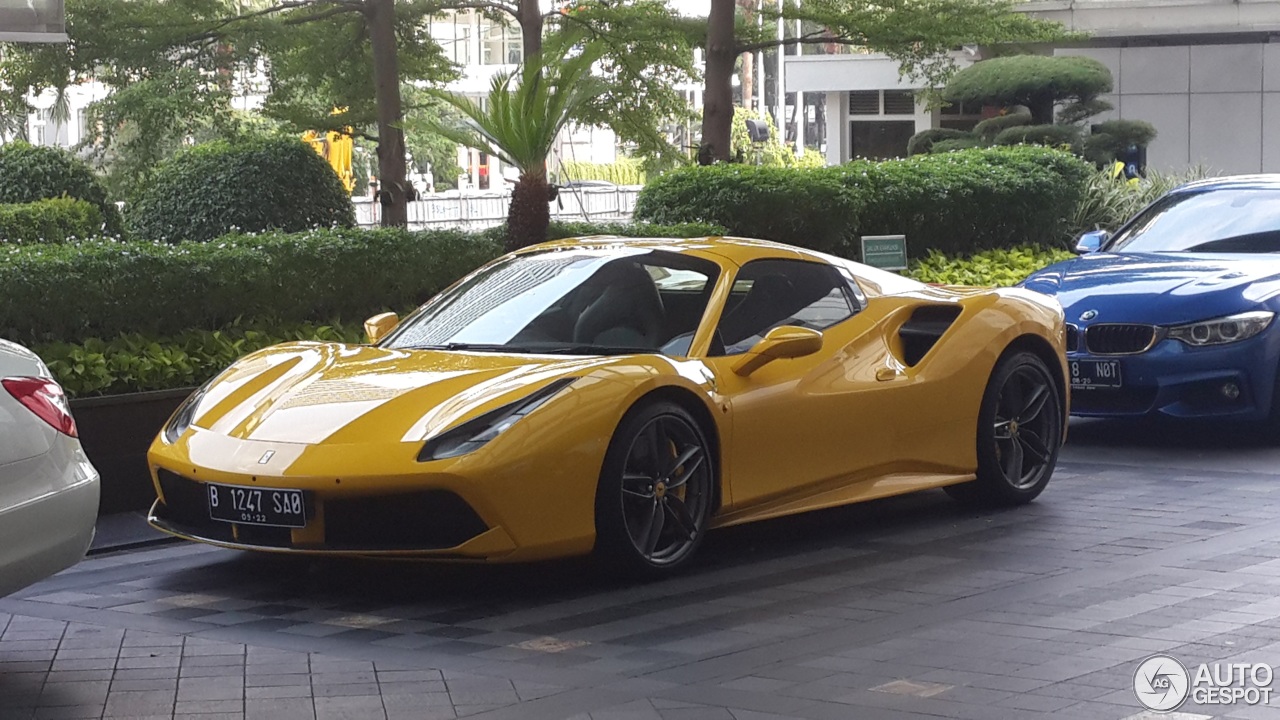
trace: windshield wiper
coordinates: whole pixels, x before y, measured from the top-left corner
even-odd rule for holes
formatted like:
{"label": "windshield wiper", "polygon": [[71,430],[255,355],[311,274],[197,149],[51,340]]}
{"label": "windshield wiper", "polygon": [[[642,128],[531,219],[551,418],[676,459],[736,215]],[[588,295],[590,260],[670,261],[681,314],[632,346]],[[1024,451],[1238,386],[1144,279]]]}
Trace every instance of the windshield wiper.
{"label": "windshield wiper", "polygon": [[433,344],[408,346],[404,349],[421,350],[468,351],[493,352],[522,352],[521,348],[504,344],[490,343],[474,343],[452,342],[444,344]]}

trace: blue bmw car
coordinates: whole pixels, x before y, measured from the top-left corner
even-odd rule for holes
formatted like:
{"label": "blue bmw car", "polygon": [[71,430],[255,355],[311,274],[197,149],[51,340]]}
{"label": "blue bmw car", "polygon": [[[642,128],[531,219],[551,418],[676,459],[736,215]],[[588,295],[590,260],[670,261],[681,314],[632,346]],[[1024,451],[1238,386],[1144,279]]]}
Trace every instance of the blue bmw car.
{"label": "blue bmw car", "polygon": [[1022,286],[1058,298],[1066,312],[1073,415],[1101,417],[1158,415],[1255,421],[1280,418],[1280,392],[1276,391],[1280,356],[1280,194],[1280,175],[1223,177],[1184,185],[1159,198],[1113,234],[1102,231],[1087,233],[1079,239],[1079,257],[1047,267],[1024,280]]}

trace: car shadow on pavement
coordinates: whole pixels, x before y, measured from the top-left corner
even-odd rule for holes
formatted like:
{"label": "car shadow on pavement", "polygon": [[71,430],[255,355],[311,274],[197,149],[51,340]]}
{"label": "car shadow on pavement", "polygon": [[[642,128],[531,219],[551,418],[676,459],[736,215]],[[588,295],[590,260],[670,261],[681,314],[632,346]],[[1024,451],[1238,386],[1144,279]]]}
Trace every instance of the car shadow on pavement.
{"label": "car shadow on pavement", "polygon": [[[559,602],[567,599],[639,585],[641,581],[615,576],[586,558],[526,564],[485,564],[397,561],[357,558],[316,558],[228,551],[207,564],[169,573],[164,584],[174,591],[199,592],[203,588],[242,588],[244,598],[271,603],[302,597],[322,605],[339,605],[349,612],[401,604],[422,604],[449,607],[463,604],[484,615]],[[692,566],[668,582],[696,584],[710,573],[800,556],[830,548],[854,548],[890,541],[895,537],[978,516],[994,516],[1011,511],[978,510],[956,503],[937,490],[711,531]]]}

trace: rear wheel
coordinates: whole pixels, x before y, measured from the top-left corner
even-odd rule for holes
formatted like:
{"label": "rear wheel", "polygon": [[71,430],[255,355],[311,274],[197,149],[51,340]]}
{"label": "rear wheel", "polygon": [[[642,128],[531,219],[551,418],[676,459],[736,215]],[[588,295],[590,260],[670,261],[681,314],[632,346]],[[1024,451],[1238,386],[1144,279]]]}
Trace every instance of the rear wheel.
{"label": "rear wheel", "polygon": [[632,576],[657,577],[672,573],[687,563],[703,540],[713,508],[714,460],[704,434],[695,419],[676,404],[659,402],[639,406],[630,411],[620,424],[607,451],[596,494],[596,555],[606,570]]}
{"label": "rear wheel", "polygon": [[993,505],[1017,505],[1029,502],[1040,494],[1049,481],[1056,463],[1062,435],[1062,407],[1057,385],[1044,362],[1032,352],[1017,352],[1002,358],[993,372],[983,397],[977,428],[978,471],[976,480],[945,488],[949,495],[961,500]]}

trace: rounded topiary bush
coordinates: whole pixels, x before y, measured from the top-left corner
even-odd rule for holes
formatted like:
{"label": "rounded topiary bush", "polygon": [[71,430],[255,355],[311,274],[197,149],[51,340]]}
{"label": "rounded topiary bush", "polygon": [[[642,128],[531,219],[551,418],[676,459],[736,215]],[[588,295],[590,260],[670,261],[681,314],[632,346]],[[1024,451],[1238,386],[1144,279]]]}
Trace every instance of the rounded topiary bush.
{"label": "rounded topiary bush", "polygon": [[970,138],[971,134],[963,130],[948,128],[930,128],[915,134],[908,140],[907,151],[908,156],[932,152],[935,144],[944,141],[965,139]]}
{"label": "rounded topiary bush", "polygon": [[1080,129],[1074,126],[1060,125],[1034,125],[1007,128],[999,133],[995,138],[995,145],[1016,145],[1023,144],[1040,145],[1052,147],[1069,147],[1074,151],[1079,151],[1082,139]]}
{"label": "rounded topiary bush", "polygon": [[128,227],[139,237],[163,242],[206,241],[235,230],[254,232],[277,230],[292,232],[324,227],[349,227],[355,224],[354,213],[350,198],[334,170],[312,148],[297,138],[269,137],[231,143],[220,141],[194,147],[162,163],[127,215]]}
{"label": "rounded topiary bush", "polygon": [[20,141],[0,145],[0,204],[21,204],[65,197],[82,200],[98,207],[108,233],[118,234],[123,230],[118,208],[108,200],[106,191],[92,170],[85,162],[63,149],[50,146],[35,146]]}

